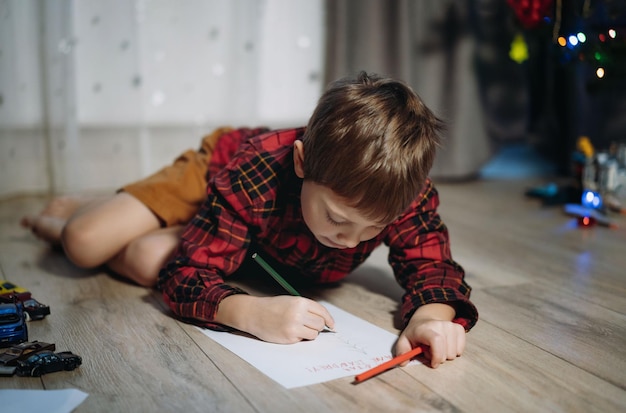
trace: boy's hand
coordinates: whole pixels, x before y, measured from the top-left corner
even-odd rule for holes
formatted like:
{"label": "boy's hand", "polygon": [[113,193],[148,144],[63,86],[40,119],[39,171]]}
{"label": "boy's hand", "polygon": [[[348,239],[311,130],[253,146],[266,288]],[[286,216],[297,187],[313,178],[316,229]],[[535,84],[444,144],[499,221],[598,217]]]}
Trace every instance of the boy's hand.
{"label": "boy's hand", "polygon": [[223,323],[251,334],[264,341],[281,344],[289,344],[305,340],[314,340],[326,325],[334,329],[334,321],[327,309],[320,304],[308,298],[292,296],[258,297],[243,295],[232,295],[223,300],[218,311],[219,318],[226,316],[226,312],[234,311],[237,315],[229,322]]}
{"label": "boy's hand", "polygon": [[[428,304],[419,308],[411,318],[407,326],[401,334],[396,344],[396,355],[404,354],[420,344],[424,350],[425,357],[430,360],[432,369],[447,360],[451,360],[461,355],[465,347],[465,330],[461,325],[452,322],[455,312],[453,308],[445,304]],[[408,361],[401,365],[407,365]]]}

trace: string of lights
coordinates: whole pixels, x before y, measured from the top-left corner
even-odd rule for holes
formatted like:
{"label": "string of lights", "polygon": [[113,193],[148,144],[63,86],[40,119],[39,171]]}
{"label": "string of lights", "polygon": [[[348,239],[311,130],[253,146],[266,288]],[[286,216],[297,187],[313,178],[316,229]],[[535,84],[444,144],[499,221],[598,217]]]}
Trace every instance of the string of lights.
{"label": "string of lights", "polygon": [[534,30],[551,26],[552,41],[557,49],[560,63],[564,65],[577,62],[583,62],[589,65],[597,80],[604,79],[622,80],[626,79],[626,1],[620,0],[586,0],[582,1],[544,0],[508,0],[509,5],[513,8],[518,21],[525,30]]}

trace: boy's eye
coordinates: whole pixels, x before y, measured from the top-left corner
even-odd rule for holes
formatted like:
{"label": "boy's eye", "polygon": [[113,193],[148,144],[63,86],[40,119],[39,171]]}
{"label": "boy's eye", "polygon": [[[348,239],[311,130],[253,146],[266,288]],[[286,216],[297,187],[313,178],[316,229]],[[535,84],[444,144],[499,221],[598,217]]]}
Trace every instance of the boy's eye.
{"label": "boy's eye", "polygon": [[342,224],[341,223],[336,221],[327,213],[326,214],[326,218],[328,222],[332,225],[338,226]]}

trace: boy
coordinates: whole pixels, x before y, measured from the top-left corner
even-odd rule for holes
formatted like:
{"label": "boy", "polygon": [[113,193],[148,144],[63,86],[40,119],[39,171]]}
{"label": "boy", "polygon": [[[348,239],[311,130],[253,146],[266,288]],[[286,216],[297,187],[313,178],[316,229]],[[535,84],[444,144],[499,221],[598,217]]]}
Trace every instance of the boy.
{"label": "boy", "polygon": [[[324,326],[334,327],[334,321],[326,309],[314,300],[294,296],[254,297],[223,282],[237,272],[265,274],[260,267],[248,265],[252,254],[258,252],[292,280],[313,283],[338,282],[366,259],[381,242],[390,246],[389,260],[398,281],[406,291],[400,307],[405,327],[396,343],[395,354],[402,354],[423,343],[432,368],[463,353],[466,332],[477,322],[477,311],[469,300],[470,288],[464,281],[464,270],[451,259],[447,231],[436,211],[438,196],[427,175],[435,155],[442,124],[406,84],[361,72],[357,78],[339,80],[323,94],[306,128],[267,132],[245,129],[221,133],[203,154],[212,154],[207,175],[211,177],[201,207],[183,231],[179,222],[160,215],[153,205],[142,203],[133,186],[106,203],[90,207],[100,212],[91,216],[89,207],[80,207],[63,230],[63,245],[70,258],[85,266],[104,260],[111,268],[146,286],[156,281],[156,273],[147,272],[139,278],[126,268],[138,265],[131,257],[159,257],[161,263],[175,251],[158,276],[157,285],[174,314],[197,324],[216,329],[244,331],[268,342],[287,343],[315,339]],[[113,248],[92,261],[80,262],[80,248],[71,248],[72,233],[87,233],[92,226],[99,227],[90,238],[96,240],[98,232],[124,231],[122,250]],[[107,222],[114,221],[119,210],[132,217],[133,229],[110,228]],[[149,247],[144,252],[132,245],[142,242]],[[83,228],[76,224],[82,217],[86,219]],[[100,225],[92,225],[97,215]]]}

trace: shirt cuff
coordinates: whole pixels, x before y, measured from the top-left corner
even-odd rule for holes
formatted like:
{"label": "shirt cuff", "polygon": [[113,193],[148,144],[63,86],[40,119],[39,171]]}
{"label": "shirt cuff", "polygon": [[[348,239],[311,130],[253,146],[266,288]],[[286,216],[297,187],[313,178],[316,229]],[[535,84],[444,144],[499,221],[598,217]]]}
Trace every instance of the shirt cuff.
{"label": "shirt cuff", "polygon": [[446,289],[436,289],[436,291],[426,291],[416,296],[405,297],[401,309],[402,318],[405,328],[416,310],[421,306],[426,304],[437,303],[447,304],[453,307],[456,313],[455,317],[452,321],[463,326],[466,331],[469,331],[476,323],[478,319],[478,313],[477,309],[469,299],[453,289],[444,288]]}

